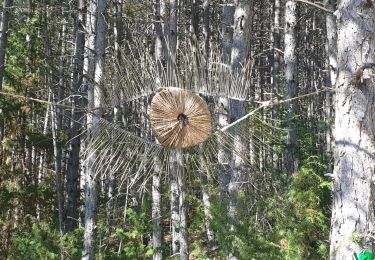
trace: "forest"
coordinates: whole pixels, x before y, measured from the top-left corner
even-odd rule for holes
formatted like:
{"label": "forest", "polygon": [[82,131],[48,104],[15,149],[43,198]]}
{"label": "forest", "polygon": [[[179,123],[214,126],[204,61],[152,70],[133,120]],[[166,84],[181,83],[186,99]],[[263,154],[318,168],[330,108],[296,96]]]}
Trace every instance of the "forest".
{"label": "forest", "polygon": [[372,0],[112,0],[2,0],[0,34],[0,259],[86,259],[232,259],[345,259],[373,260],[375,252],[375,53],[375,6]]}

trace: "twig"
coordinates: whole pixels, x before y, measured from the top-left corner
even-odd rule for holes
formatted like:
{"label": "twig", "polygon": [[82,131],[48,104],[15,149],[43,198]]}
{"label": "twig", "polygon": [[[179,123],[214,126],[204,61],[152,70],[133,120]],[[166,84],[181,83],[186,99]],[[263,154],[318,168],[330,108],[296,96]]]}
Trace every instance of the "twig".
{"label": "twig", "polygon": [[223,132],[230,128],[231,127],[239,123],[248,118],[260,110],[267,107],[272,107],[278,105],[295,100],[296,100],[311,96],[327,91],[331,91],[334,89],[330,88],[325,88],[314,92],[284,100],[280,100],[280,101],[274,99],[267,101],[262,102],[262,105],[250,112],[244,116],[235,121],[228,125],[220,129],[219,131]]}
{"label": "twig", "polygon": [[[9,96],[15,98],[26,101],[32,101],[44,104],[52,105],[53,106],[60,107],[68,109],[73,109],[73,106],[66,105],[58,103],[40,99],[29,97],[24,96],[0,91],[0,94],[5,96]],[[78,111],[82,111],[87,112],[94,111],[94,109],[90,109],[84,108],[79,109],[75,108],[77,112]]]}
{"label": "twig", "polygon": [[335,12],[322,6],[318,4],[305,0],[297,0],[297,2],[299,2],[307,4],[315,7],[324,11],[328,12],[332,14]]}

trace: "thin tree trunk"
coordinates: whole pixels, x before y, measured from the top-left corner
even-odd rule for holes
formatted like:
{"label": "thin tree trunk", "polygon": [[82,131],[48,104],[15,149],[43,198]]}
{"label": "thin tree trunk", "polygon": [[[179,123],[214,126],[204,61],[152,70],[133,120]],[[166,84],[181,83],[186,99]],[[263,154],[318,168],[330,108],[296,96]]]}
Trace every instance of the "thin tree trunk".
{"label": "thin tree trunk", "polygon": [[185,260],[189,259],[188,245],[188,241],[186,211],[186,204],[185,200],[186,195],[185,188],[185,171],[183,163],[183,156],[181,150],[175,150],[170,153],[170,160],[171,188],[171,210],[172,232],[172,254],[177,256],[178,255],[181,260]]}
{"label": "thin tree trunk", "polygon": [[[6,50],[7,44],[8,32],[10,16],[10,8],[13,3],[13,0],[4,0],[3,3],[3,8],[1,24],[0,33],[1,33],[0,42],[0,92],[2,91],[3,87],[4,70],[5,64]],[[4,136],[4,122],[0,122],[0,142],[3,140]],[[0,146],[1,147],[0,154],[0,164],[2,164],[2,146]],[[2,109],[0,107],[0,113],[2,113]]]}
{"label": "thin tree trunk", "polygon": [[62,113],[54,107],[51,110],[51,114],[53,141],[53,146],[55,161],[55,179],[57,204],[58,216],[59,231],[62,236],[64,233],[64,222],[63,215],[64,217],[63,208],[63,196],[61,176],[62,172],[62,150],[58,143],[58,135],[61,130],[61,123],[58,117],[57,113]]}
{"label": "thin tree trunk", "polygon": [[207,177],[208,172],[205,166],[205,162],[204,162],[203,158],[201,158],[200,163],[200,175],[201,185],[202,197],[203,209],[205,218],[204,222],[206,231],[207,238],[209,249],[212,250],[214,245],[214,233],[210,226],[210,224],[212,217],[210,213],[210,209],[211,205],[208,187],[208,175]]}
{"label": "thin tree trunk", "polygon": [[10,16],[10,8],[13,4],[13,0],[4,0],[3,3],[3,10],[2,15],[0,33],[1,31],[0,44],[0,91],[2,91],[3,79],[5,62],[6,50],[7,44],[8,32]]}
{"label": "thin tree trunk", "polygon": [[[95,55],[94,62],[89,63],[88,72],[95,72],[91,74],[88,73],[89,77],[93,75],[94,83],[90,77],[88,83],[88,108],[96,110],[96,116],[89,115],[87,119],[87,134],[91,134],[95,129],[98,119],[101,115],[100,109],[101,103],[101,93],[100,86],[103,74],[103,64],[105,48],[105,31],[106,27],[104,14],[106,6],[106,0],[98,0],[97,7],[94,2],[90,2],[89,9],[91,16],[88,20],[88,26],[91,30],[96,23],[95,30],[96,28],[95,41],[91,38],[89,38],[88,46],[90,47],[94,44]],[[84,246],[83,259],[95,259],[96,219],[97,221],[97,203],[98,189],[97,176],[95,176],[94,164],[96,157],[94,153],[88,160],[86,172],[85,208],[85,215]],[[92,16],[96,14],[96,19]]]}
{"label": "thin tree trunk", "polygon": [[[287,99],[296,97],[298,93],[298,74],[296,50],[296,39],[295,28],[297,24],[296,5],[296,0],[289,0],[286,2],[285,15],[285,45],[284,49],[285,73],[286,97]],[[284,163],[288,176],[291,176],[298,168],[298,162],[296,156],[297,134],[294,124],[294,117],[297,111],[297,101],[291,101],[286,103],[287,115],[286,123],[289,129],[286,139],[287,149],[285,155],[285,159]]]}
{"label": "thin tree trunk", "polygon": [[[326,86],[334,88],[336,84],[337,70],[337,29],[335,16],[327,13],[326,18],[326,27],[327,35],[326,50],[328,57],[328,65],[329,75],[327,75],[328,81]],[[332,104],[333,94],[329,91],[326,92],[325,100],[326,122],[328,125],[326,132],[326,152],[331,159],[332,153],[332,129],[329,123],[333,119],[332,110]],[[331,0],[327,0],[325,6],[333,11],[334,5]],[[327,171],[332,173],[333,163],[329,161]]]}
{"label": "thin tree trunk", "polygon": [[207,58],[209,57],[210,53],[210,37],[211,33],[210,26],[210,12],[209,5],[210,1],[208,0],[203,0],[202,7],[203,5],[203,31],[202,29],[204,40],[204,52]]}
{"label": "thin tree trunk", "polygon": [[[161,183],[161,162],[159,156],[156,155],[154,158],[155,163],[154,170],[152,178],[152,214],[153,226],[152,239],[154,252],[153,259],[156,260],[160,260],[163,258],[161,249],[163,240],[162,220],[162,216]],[[161,5],[160,0],[155,0],[155,30],[156,34],[155,45],[155,60],[157,64],[158,73],[157,84],[157,88],[161,87],[161,82],[160,77],[162,77],[163,69],[163,59],[164,41],[163,24],[161,12]]]}
{"label": "thin tree trunk", "polygon": [[79,156],[81,145],[80,131],[82,124],[83,112],[78,110],[83,109],[83,90],[81,89],[83,80],[84,51],[85,39],[85,33],[84,29],[85,19],[85,0],[79,0],[77,3],[77,7],[78,11],[76,21],[77,30],[76,33],[73,72],[71,85],[72,93],[74,93],[73,102],[73,106],[79,111],[73,110],[73,117],[71,129],[71,149],[69,157],[69,166],[67,174],[67,182],[66,186],[67,194],[67,207],[66,232],[73,231],[78,225],[78,205],[79,191],[80,169]]}
{"label": "thin tree trunk", "polygon": [[233,34],[234,11],[235,10],[233,4],[230,4],[228,0],[224,3],[223,7],[222,24],[222,39],[223,37],[222,44],[224,62],[229,63],[231,59],[232,46]]}
{"label": "thin tree trunk", "polygon": [[373,236],[375,231],[374,225],[375,187],[374,183],[375,163],[375,86],[373,78],[375,67],[375,59],[374,55],[375,43],[373,39],[375,32],[375,14],[373,8],[360,0],[341,0],[336,13],[337,20],[338,74],[336,87],[335,110],[335,126],[334,130],[335,146],[334,155],[335,159],[333,176],[334,180],[332,217],[331,222],[331,241],[330,259],[352,259],[354,253],[358,254],[363,251],[375,251]]}

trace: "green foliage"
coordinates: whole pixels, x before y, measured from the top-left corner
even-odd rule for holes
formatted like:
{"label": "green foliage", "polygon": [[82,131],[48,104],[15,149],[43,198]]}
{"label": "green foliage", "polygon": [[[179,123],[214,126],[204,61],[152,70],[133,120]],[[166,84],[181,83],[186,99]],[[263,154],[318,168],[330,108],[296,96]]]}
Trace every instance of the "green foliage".
{"label": "green foliage", "polygon": [[[108,237],[106,243],[107,245],[105,249],[100,251],[98,259],[151,259],[153,254],[152,244],[147,242],[150,241],[149,235],[152,229],[152,225],[150,213],[150,203],[148,199],[145,199],[139,212],[131,208],[127,208],[126,213],[128,225],[125,226],[128,228],[122,229],[118,228],[113,234]],[[121,240],[123,245],[120,251],[118,251],[118,246]],[[104,232],[102,235],[107,236]]]}
{"label": "green foliage", "polygon": [[328,239],[329,233],[330,202],[331,182],[326,180],[322,176],[325,168],[316,157],[311,157],[309,161],[303,166],[300,171],[293,176],[289,191],[278,199],[283,206],[278,214],[278,223],[276,227],[282,248],[282,251],[287,259],[326,259],[329,251]]}
{"label": "green foliage", "polygon": [[14,248],[9,257],[11,259],[27,259],[34,260],[47,259],[45,260],[60,259],[61,254],[66,259],[81,259],[82,247],[83,229],[78,229],[71,233],[61,236],[55,227],[43,222],[38,223],[35,219],[32,219],[32,227],[23,231],[23,232],[14,237],[12,241]]}

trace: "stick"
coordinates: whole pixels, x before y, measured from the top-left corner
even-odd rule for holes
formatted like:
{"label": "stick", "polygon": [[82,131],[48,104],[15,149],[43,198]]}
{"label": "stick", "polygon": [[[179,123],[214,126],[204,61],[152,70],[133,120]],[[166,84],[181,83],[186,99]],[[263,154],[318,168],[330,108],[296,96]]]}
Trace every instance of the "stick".
{"label": "stick", "polygon": [[223,132],[230,128],[231,127],[239,123],[248,118],[258,111],[264,108],[268,107],[272,107],[278,105],[295,100],[296,100],[311,96],[327,91],[332,91],[332,88],[326,88],[310,93],[306,94],[301,96],[295,97],[288,99],[279,101],[277,100],[271,100],[263,102],[261,106],[255,109],[244,116],[235,121],[228,125],[220,129],[218,130],[222,132]]}

